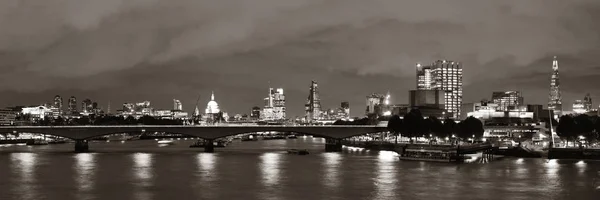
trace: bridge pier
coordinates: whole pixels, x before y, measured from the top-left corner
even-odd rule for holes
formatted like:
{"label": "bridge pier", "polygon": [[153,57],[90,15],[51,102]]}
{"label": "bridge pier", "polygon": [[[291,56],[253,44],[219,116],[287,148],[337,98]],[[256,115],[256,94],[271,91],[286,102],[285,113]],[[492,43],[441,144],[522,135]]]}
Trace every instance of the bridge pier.
{"label": "bridge pier", "polygon": [[75,152],[87,152],[89,149],[88,141],[86,140],[75,140],[75,144],[74,148]]}
{"label": "bridge pier", "polygon": [[205,140],[204,146],[205,150],[205,152],[209,153],[213,153],[214,151],[214,140],[212,139],[208,140]]}
{"label": "bridge pier", "polygon": [[326,141],[325,148],[326,152],[341,152],[342,150],[342,139],[327,138]]}

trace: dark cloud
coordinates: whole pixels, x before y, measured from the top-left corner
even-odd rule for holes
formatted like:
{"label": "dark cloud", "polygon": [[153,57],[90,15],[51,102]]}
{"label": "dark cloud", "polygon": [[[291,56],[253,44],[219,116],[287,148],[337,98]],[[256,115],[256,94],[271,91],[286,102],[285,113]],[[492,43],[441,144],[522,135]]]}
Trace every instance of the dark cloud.
{"label": "dark cloud", "polygon": [[86,96],[106,102],[138,101],[147,98],[166,108],[172,98],[181,98],[193,106],[198,93],[208,94],[215,89],[223,107],[232,112],[246,112],[253,105],[260,105],[268,85],[284,87],[288,94],[288,111],[300,116],[310,79],[319,80],[327,107],[333,107],[343,100],[352,101],[354,115],[362,113],[365,95],[371,92],[391,91],[399,102],[406,102],[407,90],[414,88],[414,63],[426,63],[439,59],[462,61],[465,69],[465,95],[468,102],[490,97],[492,90],[523,90],[529,103],[545,104],[552,56],[559,55],[566,100],[577,98],[587,92],[598,93],[586,84],[595,82],[599,69],[596,59],[600,54],[600,2],[593,0],[550,1],[546,0],[456,0],[370,0],[223,0],[219,1],[199,0],[122,0],[80,1],[76,0],[32,1],[0,0],[0,84],[1,104],[35,103],[55,94]]}

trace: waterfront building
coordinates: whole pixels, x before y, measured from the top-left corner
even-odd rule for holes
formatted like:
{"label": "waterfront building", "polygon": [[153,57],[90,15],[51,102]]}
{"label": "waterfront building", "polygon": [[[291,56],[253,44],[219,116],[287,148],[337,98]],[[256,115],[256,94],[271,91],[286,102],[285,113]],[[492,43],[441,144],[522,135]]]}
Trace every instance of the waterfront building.
{"label": "waterfront building", "polygon": [[409,90],[409,111],[412,109],[418,109],[425,118],[431,116],[436,117],[441,119],[446,118],[447,111],[445,109],[445,105],[444,92],[440,90]]}
{"label": "waterfront building", "polygon": [[512,120],[514,123],[521,122],[533,122],[534,116],[534,112],[523,110],[516,110],[504,111],[500,109],[500,105],[496,103],[492,102],[488,102],[482,101],[484,102],[480,102],[471,104],[464,104],[464,106],[472,105],[472,108],[465,108],[472,111],[467,113],[467,117],[473,116],[474,117],[484,121],[485,124],[488,121],[508,121]]}
{"label": "waterfront building", "polygon": [[49,116],[52,114],[52,110],[49,108],[45,106],[32,106],[30,107],[23,107],[21,110],[21,115],[26,115],[30,117],[31,121],[36,121],[42,119],[47,116]]}
{"label": "waterfront building", "polygon": [[505,111],[514,110],[519,108],[519,106],[523,106],[524,99],[519,91],[507,91],[503,92],[493,92],[492,97],[492,102],[498,105],[498,110],[501,111]]}
{"label": "waterfront building", "polygon": [[142,116],[153,116],[156,114],[153,107],[151,107],[151,102],[149,101],[142,101],[144,102],[132,103],[124,103],[121,111],[121,115],[126,116],[132,116],[136,118],[138,118]]}
{"label": "waterfront building", "polygon": [[183,110],[182,105],[183,104],[179,101],[181,100],[173,99],[173,110],[175,111],[179,111]]}
{"label": "waterfront building", "polygon": [[550,89],[549,98],[548,109],[553,110],[555,114],[559,115],[559,117],[562,113],[562,98],[560,89],[560,85],[558,67],[558,63],[557,58],[555,55],[554,58],[552,66],[553,72],[551,76]]}
{"label": "waterfront building", "polygon": [[273,88],[269,88],[268,96],[264,99],[265,105],[263,109],[260,113],[260,120],[271,121],[285,120],[286,115],[285,100],[285,96],[281,87],[275,90]]}
{"label": "waterfront building", "polygon": [[68,110],[69,114],[73,114],[77,113],[77,102],[76,97],[72,96],[71,96],[68,101]]}
{"label": "waterfront building", "polygon": [[15,124],[17,113],[13,109],[5,108],[1,108],[0,111],[0,126],[13,125]]}
{"label": "waterfront building", "polygon": [[460,112],[462,101],[462,75],[462,65],[458,62],[442,60],[438,60],[429,65],[416,64],[417,82],[417,90],[438,90],[443,91],[445,111],[452,113],[453,118],[457,118],[460,116]]}
{"label": "waterfront building", "polygon": [[321,115],[321,107],[319,94],[317,82],[313,80],[309,89],[309,95],[307,99],[307,103],[305,105],[305,120],[309,122],[319,120]]}

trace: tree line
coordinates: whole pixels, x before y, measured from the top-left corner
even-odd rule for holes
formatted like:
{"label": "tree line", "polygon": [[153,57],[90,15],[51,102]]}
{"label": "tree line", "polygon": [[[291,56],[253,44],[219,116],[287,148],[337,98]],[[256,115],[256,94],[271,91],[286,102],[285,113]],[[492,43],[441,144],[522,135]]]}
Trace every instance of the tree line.
{"label": "tree line", "polygon": [[466,140],[469,138],[482,138],[484,130],[482,122],[474,117],[469,117],[458,123],[451,119],[447,118],[443,122],[435,117],[431,116],[427,118],[424,118],[418,109],[412,109],[409,113],[405,114],[402,119],[397,115],[392,116],[388,122],[388,130],[396,137],[395,141],[397,144],[398,137],[404,136],[410,138],[410,143],[414,142],[413,138],[424,136],[425,137],[429,137],[429,136],[442,138],[455,136],[458,139]]}
{"label": "tree line", "polygon": [[583,114],[575,116],[569,115],[564,115],[559,118],[558,126],[556,128],[557,135],[562,139],[567,141],[567,145],[569,141],[579,141],[580,137],[584,137],[584,140],[589,144],[593,143],[600,140],[600,117],[596,116],[590,116]]}

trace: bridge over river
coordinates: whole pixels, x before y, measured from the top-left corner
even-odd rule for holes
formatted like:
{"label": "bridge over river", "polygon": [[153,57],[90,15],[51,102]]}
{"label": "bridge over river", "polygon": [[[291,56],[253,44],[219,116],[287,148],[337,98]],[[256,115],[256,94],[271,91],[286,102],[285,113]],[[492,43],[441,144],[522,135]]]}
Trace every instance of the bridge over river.
{"label": "bridge over river", "polygon": [[216,139],[239,134],[250,133],[273,131],[282,132],[290,132],[316,136],[326,138],[327,140],[326,149],[341,150],[341,140],[345,138],[372,133],[387,131],[387,127],[372,125],[332,125],[314,126],[292,125],[224,125],[210,126],[176,125],[122,125],[108,126],[103,126],[0,126],[0,133],[37,133],[58,136],[71,139],[75,141],[75,152],[88,151],[88,140],[92,138],[106,135],[123,133],[154,132],[162,132],[185,135],[205,139],[209,145],[205,145],[205,151],[213,153],[214,149],[212,141]]}

